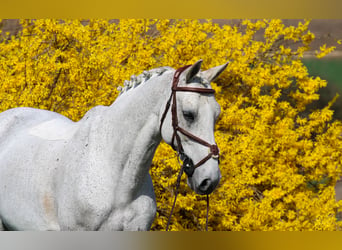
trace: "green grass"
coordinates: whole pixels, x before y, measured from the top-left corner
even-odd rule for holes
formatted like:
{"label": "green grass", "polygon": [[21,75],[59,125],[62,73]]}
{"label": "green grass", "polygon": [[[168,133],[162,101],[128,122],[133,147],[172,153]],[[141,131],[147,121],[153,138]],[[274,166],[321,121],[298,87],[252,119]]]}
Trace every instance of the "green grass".
{"label": "green grass", "polygon": [[312,58],[314,59],[303,59],[303,62],[308,69],[309,73],[314,76],[319,76],[323,79],[327,80],[328,84],[332,84],[336,85],[340,88],[342,89],[342,58],[324,59],[318,59]]}
{"label": "green grass", "polygon": [[336,94],[339,94],[339,97],[331,108],[334,110],[334,118],[342,121],[342,58],[335,58],[321,59],[311,58],[309,59],[303,59],[303,62],[308,69],[310,76],[318,76],[327,81],[328,82],[327,87],[322,89],[318,92],[320,95],[320,100],[313,105],[313,108],[322,108],[328,104],[328,102],[334,98]]}

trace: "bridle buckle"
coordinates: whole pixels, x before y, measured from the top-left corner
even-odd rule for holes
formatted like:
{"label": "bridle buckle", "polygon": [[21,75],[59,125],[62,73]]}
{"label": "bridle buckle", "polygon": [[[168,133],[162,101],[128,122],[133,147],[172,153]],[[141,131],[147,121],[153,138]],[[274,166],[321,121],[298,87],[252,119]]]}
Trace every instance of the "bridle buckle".
{"label": "bridle buckle", "polygon": [[219,154],[215,155],[213,154],[211,157],[214,159],[218,159],[219,158]]}
{"label": "bridle buckle", "polygon": [[217,145],[215,144],[211,145],[209,147],[209,154],[211,154],[211,157],[215,159],[218,159],[219,157],[219,149]]}

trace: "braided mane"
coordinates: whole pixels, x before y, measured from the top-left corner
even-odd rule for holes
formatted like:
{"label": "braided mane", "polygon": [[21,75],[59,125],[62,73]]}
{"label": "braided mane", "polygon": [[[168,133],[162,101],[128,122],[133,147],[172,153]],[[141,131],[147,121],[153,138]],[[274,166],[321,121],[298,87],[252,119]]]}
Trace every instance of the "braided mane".
{"label": "braided mane", "polygon": [[124,82],[124,86],[119,86],[118,89],[120,91],[120,95],[128,91],[133,88],[134,88],[150,79],[155,76],[159,76],[161,75],[165,72],[172,69],[171,67],[165,66],[163,67],[155,68],[148,71],[143,71],[143,73],[137,76],[133,75],[130,78],[130,80],[125,80]]}

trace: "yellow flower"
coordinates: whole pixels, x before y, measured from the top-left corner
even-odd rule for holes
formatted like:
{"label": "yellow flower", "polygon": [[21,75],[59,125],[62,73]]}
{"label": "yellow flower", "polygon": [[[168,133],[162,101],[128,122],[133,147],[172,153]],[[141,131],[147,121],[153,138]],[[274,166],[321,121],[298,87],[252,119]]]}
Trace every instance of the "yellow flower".
{"label": "yellow flower", "polygon": [[[213,85],[222,112],[216,126],[215,137],[220,149],[222,179],[218,188],[210,197],[209,221],[211,230],[334,230],[341,229],[342,222],[337,222],[335,216],[337,211],[342,211],[342,203],[334,200],[334,185],[342,173],[342,124],[332,120],[331,101],[325,108],[309,113],[305,112],[308,105],[319,98],[317,91],[328,83],[318,77],[311,77],[300,59],[315,37],[308,29],[309,21],[288,28],[278,19],[252,21],[246,20],[235,26],[225,25],[221,27],[210,20],[124,19],[114,22],[103,20],[58,20],[40,19],[36,20],[21,20],[23,30],[16,36],[0,41],[0,111],[19,106],[30,106],[56,111],[76,121],[95,105],[110,105],[118,95],[116,88],[132,75],[160,66],[180,67],[202,58],[206,69],[230,61],[228,68]],[[157,150],[151,169],[157,200],[157,217],[153,225],[153,230],[164,230],[171,205],[179,166],[174,151],[163,142]],[[206,208],[205,200],[188,189],[184,177],[181,184],[182,194],[179,198],[173,219],[172,230],[195,230],[204,228]],[[335,48],[322,45],[316,56],[321,57],[331,52]],[[256,32],[264,32],[264,41],[257,41],[253,38]],[[290,49],[289,43],[299,44],[294,51]]]}

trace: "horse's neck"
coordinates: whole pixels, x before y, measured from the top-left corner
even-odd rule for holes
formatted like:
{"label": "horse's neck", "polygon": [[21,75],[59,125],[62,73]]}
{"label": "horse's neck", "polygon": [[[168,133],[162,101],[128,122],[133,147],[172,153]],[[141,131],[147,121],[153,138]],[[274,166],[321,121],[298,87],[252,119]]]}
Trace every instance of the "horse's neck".
{"label": "horse's neck", "polygon": [[[159,115],[161,108],[165,106],[170,87],[171,76],[168,74],[155,78],[119,96],[115,102],[109,108],[103,108],[100,115],[95,115],[96,119],[88,119],[93,121],[90,127],[90,143],[94,144],[107,154],[103,157],[109,157],[108,161],[113,162],[113,178],[120,178],[115,181],[124,182],[117,185],[122,188],[142,185],[141,181],[145,180],[156,149],[161,140],[159,129]],[[128,195],[135,190],[121,190]]]}

